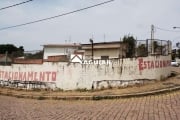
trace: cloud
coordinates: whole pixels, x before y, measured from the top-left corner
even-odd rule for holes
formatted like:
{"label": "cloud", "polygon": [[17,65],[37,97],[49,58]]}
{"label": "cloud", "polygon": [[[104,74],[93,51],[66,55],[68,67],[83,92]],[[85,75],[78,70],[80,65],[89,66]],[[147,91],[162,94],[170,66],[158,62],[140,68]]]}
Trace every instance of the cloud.
{"label": "cloud", "polygon": [[[115,0],[114,2],[94,8],[90,9],[84,11],[50,20],[21,27],[9,29],[0,32],[1,39],[0,43],[10,43],[15,44],[19,46],[24,46],[25,50],[31,50],[42,49],[41,45],[49,43],[63,43],[66,41],[76,42],[87,43],[92,36],[96,42],[103,41],[113,41],[118,40],[129,33],[133,35],[139,39],[146,39],[150,37],[150,27],[152,23],[156,26],[167,29],[172,29],[173,26],[180,26],[179,7],[180,1],[176,0],[150,0]],[[72,0],[55,0],[51,1],[47,0],[42,1],[34,1],[25,5],[5,10],[0,12],[0,27],[19,24],[36,20],[68,12],[104,1],[105,0],[79,0],[75,2]],[[177,38],[174,42],[178,41],[178,34],[180,33],[167,32],[156,29],[155,37],[159,39],[165,39],[170,40],[174,38]],[[10,4],[11,0],[7,3],[5,0],[1,0],[0,3],[0,7]],[[104,38],[104,33],[106,37]]]}

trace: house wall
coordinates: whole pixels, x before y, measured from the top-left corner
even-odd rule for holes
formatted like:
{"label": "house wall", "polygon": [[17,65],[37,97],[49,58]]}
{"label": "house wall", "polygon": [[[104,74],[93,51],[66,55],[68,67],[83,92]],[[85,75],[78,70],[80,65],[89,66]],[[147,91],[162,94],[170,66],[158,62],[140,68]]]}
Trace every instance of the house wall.
{"label": "house wall", "polygon": [[60,88],[66,90],[71,90],[81,88],[85,88],[89,89],[94,88],[108,87],[109,85],[114,86],[122,86],[131,81],[138,80],[146,79],[151,80],[158,79],[158,80],[166,78],[170,75],[170,69],[169,69],[171,57],[169,56],[151,56],[147,57],[128,59],[119,59],[107,61],[95,60],[93,64],[92,61],[87,61],[82,64],[78,63],[56,62],[46,62],[41,65],[19,64],[14,64],[10,66],[0,66],[0,80],[7,80],[36,81],[41,81],[49,84],[53,88]]}
{"label": "house wall", "polygon": [[44,47],[44,54],[43,59],[48,59],[48,56],[54,56],[63,55],[67,55],[74,52],[74,50],[78,49],[77,48],[73,48],[63,47],[53,47],[55,48],[51,47]]}
{"label": "house wall", "polygon": [[44,50],[44,55],[43,59],[48,59],[48,56],[52,56],[61,55],[65,55],[65,49],[63,48],[49,48],[45,47]]}
{"label": "house wall", "polygon": [[[120,58],[122,56],[125,56],[125,52],[121,52],[123,51],[118,48],[112,49],[113,48],[109,49],[95,49],[93,50],[94,54],[94,59],[101,59],[101,56],[109,56],[109,58],[119,58],[119,56],[120,54]],[[92,51],[90,50],[86,50],[85,53],[86,59],[87,57],[91,58],[92,54]]]}

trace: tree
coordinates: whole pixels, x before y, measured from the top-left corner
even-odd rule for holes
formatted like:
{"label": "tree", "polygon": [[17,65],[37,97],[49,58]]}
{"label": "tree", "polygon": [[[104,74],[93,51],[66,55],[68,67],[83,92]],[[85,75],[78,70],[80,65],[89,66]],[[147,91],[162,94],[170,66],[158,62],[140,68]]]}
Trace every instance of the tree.
{"label": "tree", "polygon": [[146,57],[148,54],[147,48],[145,44],[140,44],[137,48],[137,56],[144,57]]}
{"label": "tree", "polygon": [[177,56],[180,60],[180,49],[178,49],[177,52]]}
{"label": "tree", "polygon": [[23,46],[21,46],[18,48],[12,44],[1,44],[0,47],[0,54],[5,54],[6,52],[12,57],[18,57],[23,56],[24,52],[24,50]]}
{"label": "tree", "polygon": [[136,41],[133,36],[131,36],[127,35],[129,36],[124,36],[123,41],[123,43],[127,44],[127,46],[126,57],[131,58],[135,56],[135,53]]}
{"label": "tree", "polygon": [[157,41],[154,41],[153,43],[154,49],[154,53],[160,46]]}
{"label": "tree", "polygon": [[177,46],[180,50],[180,42],[179,42],[177,43],[176,44],[176,48]]}
{"label": "tree", "polygon": [[180,42],[176,43],[176,45],[177,49],[178,47],[177,52],[177,56],[180,60]]}
{"label": "tree", "polygon": [[176,49],[173,49],[172,52],[172,56],[171,54],[172,60],[175,60],[176,56]]}
{"label": "tree", "polygon": [[28,59],[43,59],[43,51],[41,51],[34,53],[35,54],[29,53],[25,54],[25,58]]}

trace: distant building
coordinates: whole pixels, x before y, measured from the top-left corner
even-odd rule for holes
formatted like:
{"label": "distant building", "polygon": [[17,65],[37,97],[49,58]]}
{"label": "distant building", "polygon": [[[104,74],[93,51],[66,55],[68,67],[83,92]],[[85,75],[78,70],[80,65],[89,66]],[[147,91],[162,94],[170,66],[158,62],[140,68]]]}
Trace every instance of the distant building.
{"label": "distant building", "polygon": [[59,58],[61,58],[63,55],[63,60],[65,56],[66,57],[69,57],[69,59],[71,54],[72,54],[81,47],[81,45],[76,43],[72,43],[74,44],[51,44],[43,45],[44,49],[44,53],[43,58],[44,60],[48,61],[48,57],[50,59],[54,59],[52,60]]}
{"label": "distant building", "polygon": [[93,59],[104,59],[119,58],[126,57],[126,44],[119,41],[113,41],[111,42],[102,42],[96,43],[86,44],[82,44],[82,50],[85,50],[84,57],[85,55],[85,59],[92,59],[93,56]]}
{"label": "distant building", "polygon": [[70,61],[75,59],[79,56],[81,56],[81,57],[77,59],[91,59],[93,55],[93,59],[102,59],[105,60],[105,59],[118,58],[126,57],[126,44],[119,41],[114,41],[110,42],[102,42],[86,44],[51,44],[43,45],[44,47],[44,51],[43,60],[47,62],[54,61],[52,62],[65,61]]}

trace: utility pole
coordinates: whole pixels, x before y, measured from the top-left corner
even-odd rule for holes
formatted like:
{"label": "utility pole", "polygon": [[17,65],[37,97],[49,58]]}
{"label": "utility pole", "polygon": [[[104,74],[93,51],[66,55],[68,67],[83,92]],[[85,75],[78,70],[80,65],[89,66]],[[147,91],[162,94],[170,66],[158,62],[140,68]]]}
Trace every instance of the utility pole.
{"label": "utility pole", "polygon": [[106,41],[106,35],[105,34],[103,35],[104,41],[105,43]]}
{"label": "utility pole", "polygon": [[[176,44],[176,48],[177,46],[180,50],[180,42],[179,42],[177,43]],[[180,27],[173,27],[173,29],[180,29]]]}
{"label": "utility pole", "polygon": [[151,54],[154,54],[154,25],[151,25]]}

